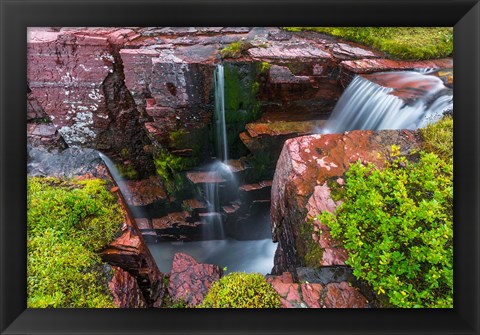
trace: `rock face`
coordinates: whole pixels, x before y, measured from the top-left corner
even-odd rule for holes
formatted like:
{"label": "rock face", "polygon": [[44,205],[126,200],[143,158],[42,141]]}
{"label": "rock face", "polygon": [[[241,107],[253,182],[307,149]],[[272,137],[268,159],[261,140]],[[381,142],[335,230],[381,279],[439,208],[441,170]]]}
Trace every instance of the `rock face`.
{"label": "rock face", "polygon": [[[134,221],[132,221],[123,201],[121,201],[125,215],[125,220],[121,235],[111,243],[101,254],[102,260],[114,266],[120,267],[131,275],[135,277],[147,305],[150,306],[160,307],[165,289],[163,283],[163,274],[159,271],[154,259],[149,250],[146,243]],[[131,285],[128,281],[124,281],[118,280],[119,284]],[[121,288],[115,288],[117,291]]]}
{"label": "rock face", "polygon": [[27,56],[28,60],[27,74],[28,88],[30,92],[30,115],[32,109],[38,111],[40,106],[69,147],[89,147],[117,153],[126,148],[131,159],[136,159],[136,164],[141,167],[145,154],[142,149],[148,140],[138,120],[138,112],[132,99],[124,84],[122,61],[118,54],[118,50],[133,32],[127,29],[112,28],[56,31],[43,31],[32,28],[28,30]]}
{"label": "rock face", "polygon": [[355,288],[350,285],[346,282],[334,283],[330,283],[325,285],[318,283],[294,283],[290,273],[286,272],[278,276],[270,276],[266,279],[279,294],[281,298],[282,307],[287,308],[367,308],[367,299]]}
{"label": "rock face", "polygon": [[190,306],[195,306],[201,303],[210,289],[213,282],[219,280],[221,273],[219,266],[208,264],[198,264],[192,257],[182,253],[176,253],[174,256],[172,267],[170,274],[170,279],[168,287],[168,292],[173,302],[183,302]]}
{"label": "rock face", "polygon": [[[417,133],[405,130],[397,131],[354,131],[341,134],[315,135],[305,136],[287,140],[278,161],[272,187],[272,196],[271,217],[273,240],[280,242],[275,257],[275,266],[272,273],[279,274],[288,271],[296,275],[296,268],[304,266],[315,267],[334,265],[343,265],[348,256],[339,243],[330,238],[328,227],[312,219],[324,210],[333,212],[338,204],[332,200],[330,185],[343,183],[343,177],[350,164],[358,161],[375,163],[380,169],[390,154],[392,145],[399,146],[402,154],[407,154],[413,149],[418,149],[420,141]],[[313,233],[321,230],[322,234]]]}
{"label": "rock face", "polygon": [[148,306],[139,287],[136,279],[130,274],[126,271],[121,268],[113,266],[112,268],[113,274],[112,278],[109,280],[108,285],[113,297],[115,305],[120,308],[144,308]]}

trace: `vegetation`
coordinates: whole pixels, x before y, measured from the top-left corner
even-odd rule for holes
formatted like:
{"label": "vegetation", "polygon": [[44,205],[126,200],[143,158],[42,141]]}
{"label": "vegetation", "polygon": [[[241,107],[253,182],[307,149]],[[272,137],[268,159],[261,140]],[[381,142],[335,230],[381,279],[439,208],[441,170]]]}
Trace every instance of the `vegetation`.
{"label": "vegetation", "polygon": [[281,306],[280,299],[277,292],[273,288],[266,280],[263,275],[254,273],[250,274],[235,272],[223,277],[218,281],[214,282],[210,290],[201,305],[198,306],[201,308],[277,308]]}
{"label": "vegetation", "polygon": [[443,159],[447,161],[453,159],[453,118],[450,116],[445,116],[443,119],[436,123],[430,124],[426,127],[419,130],[423,138],[423,147],[426,151],[435,153]]}
{"label": "vegetation", "polygon": [[325,211],[318,218],[330,227],[332,236],[341,240],[349,254],[348,264],[352,266],[355,277],[367,280],[379,295],[385,295],[393,306],[402,307],[453,307],[453,165],[444,161],[435,154],[422,152],[418,163],[409,162],[405,157],[396,158],[381,172],[373,164],[363,165],[359,162],[352,165],[346,175],[346,185],[343,204],[337,208],[336,216]]}
{"label": "vegetation", "polygon": [[241,57],[243,53],[252,47],[252,46],[249,42],[241,41],[237,41],[231,43],[223,48],[220,52],[222,58],[237,58]]}
{"label": "vegetation", "polygon": [[114,196],[104,188],[105,182],[100,180],[69,181],[52,178],[29,177],[28,182],[27,211],[27,304],[28,308],[51,307],[65,308],[70,307],[91,308],[114,307],[112,298],[109,292],[106,279],[109,274],[108,268],[103,265],[98,252],[112,241],[114,236],[119,230],[123,220],[122,212]]}
{"label": "vegetation", "polygon": [[293,31],[311,30],[340,37],[367,45],[387,53],[394,57],[402,59],[425,59],[440,58],[453,55],[453,27],[285,27],[286,30]]}
{"label": "vegetation", "polygon": [[138,178],[138,173],[133,165],[130,164],[126,165],[120,163],[115,165],[121,177],[126,179],[133,180]]}

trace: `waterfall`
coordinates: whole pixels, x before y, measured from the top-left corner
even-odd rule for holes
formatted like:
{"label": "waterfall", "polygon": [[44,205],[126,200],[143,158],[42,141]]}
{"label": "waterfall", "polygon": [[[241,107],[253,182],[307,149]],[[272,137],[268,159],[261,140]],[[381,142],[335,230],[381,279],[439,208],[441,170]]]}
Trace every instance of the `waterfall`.
{"label": "waterfall", "polygon": [[224,79],[224,68],[222,64],[217,64],[214,74],[215,103],[215,115],[216,136],[217,134],[216,143],[216,150],[217,158],[224,162],[228,160],[228,149],[226,132],[225,113],[225,96],[224,92],[225,88]]}
{"label": "waterfall", "polygon": [[141,217],[145,216],[145,214],[140,207],[131,206],[128,204],[129,200],[127,199],[132,199],[133,197],[126,184],[122,179],[122,176],[115,164],[111,159],[102,153],[98,152],[99,157],[101,158],[107,167],[111,176],[118,187],[120,192],[124,199],[131,212],[134,217]]}
{"label": "waterfall", "polygon": [[324,128],[321,133],[339,133],[357,129],[361,130],[366,129],[374,130],[391,129],[416,129],[424,126],[431,122],[439,119],[445,111],[451,110],[453,106],[451,89],[446,88],[441,80],[437,77],[407,70],[406,72],[387,72],[374,74],[374,80],[383,83],[387,82],[391,87],[384,87],[361,76],[356,76],[341,96]]}

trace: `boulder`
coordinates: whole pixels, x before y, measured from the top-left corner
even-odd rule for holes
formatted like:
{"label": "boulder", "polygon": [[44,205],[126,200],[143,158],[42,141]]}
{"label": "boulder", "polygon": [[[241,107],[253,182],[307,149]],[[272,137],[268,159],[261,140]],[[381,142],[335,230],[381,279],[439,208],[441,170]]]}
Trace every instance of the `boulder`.
{"label": "boulder", "polygon": [[173,302],[184,302],[190,307],[195,306],[201,303],[210,289],[213,282],[219,280],[222,272],[218,266],[210,264],[203,264],[197,263],[193,257],[182,253],[176,253],[174,256],[172,267],[170,274],[170,279],[168,287],[168,292]]}
{"label": "boulder", "polygon": [[312,135],[294,138],[286,141],[279,159],[272,186],[271,220],[273,240],[279,244],[275,257],[275,265],[272,273],[277,274],[288,271],[296,275],[296,268],[304,266],[315,267],[334,265],[343,265],[348,256],[340,244],[330,237],[328,227],[313,218],[325,210],[333,212],[339,203],[332,200],[330,185],[334,182],[338,185],[343,182],[343,177],[350,164],[360,161],[373,163],[380,168],[384,166],[386,160],[390,155],[392,145],[400,146],[401,154],[408,154],[411,150],[420,148],[420,140],[418,133],[406,130],[386,130],[384,131],[353,131],[342,134]]}

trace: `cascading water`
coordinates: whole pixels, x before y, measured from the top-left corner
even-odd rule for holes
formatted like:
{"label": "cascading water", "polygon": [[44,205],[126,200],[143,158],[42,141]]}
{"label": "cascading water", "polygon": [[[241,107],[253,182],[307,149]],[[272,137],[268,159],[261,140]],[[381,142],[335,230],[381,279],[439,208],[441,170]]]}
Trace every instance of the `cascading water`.
{"label": "cascading water", "polygon": [[228,159],[228,143],[226,133],[225,108],[225,95],[224,72],[224,68],[222,64],[217,64],[214,73],[214,83],[215,111],[214,115],[216,132],[216,154],[217,160],[209,167],[208,180],[218,180],[219,177],[226,181],[223,185],[217,182],[204,183],[204,194],[208,209],[208,215],[205,215],[203,219],[206,223],[203,229],[203,235],[205,240],[214,238],[219,239],[224,239],[225,235],[222,216],[217,213],[220,209],[220,200],[219,187],[228,187],[228,183],[235,183],[233,176],[229,168],[225,163]]}
{"label": "cascading water", "polygon": [[215,104],[215,122],[217,138],[216,139],[216,150],[217,158],[224,162],[228,160],[228,148],[226,132],[225,109],[225,95],[224,72],[224,68],[222,64],[217,64],[214,74]]}
{"label": "cascading water", "polygon": [[360,130],[405,129],[416,129],[422,127],[431,122],[440,118],[444,112],[452,109],[453,105],[452,93],[451,89],[447,89],[440,78],[433,76],[411,71],[404,72],[387,72],[375,74],[375,80],[381,82],[390,81],[391,87],[384,87],[361,76],[355,77],[340,98],[324,128],[321,133],[339,133],[356,129]]}

